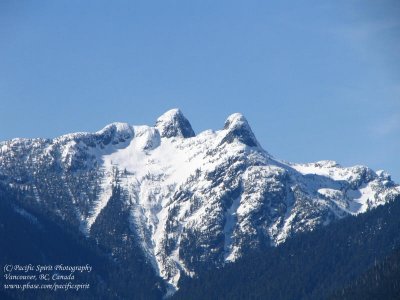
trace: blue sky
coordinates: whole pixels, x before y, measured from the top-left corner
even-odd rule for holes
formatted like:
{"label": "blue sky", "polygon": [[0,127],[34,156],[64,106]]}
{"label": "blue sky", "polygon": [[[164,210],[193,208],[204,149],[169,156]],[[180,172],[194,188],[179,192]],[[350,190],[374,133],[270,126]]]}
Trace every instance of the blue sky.
{"label": "blue sky", "polygon": [[151,125],[159,115],[171,108],[180,107],[197,133],[206,129],[221,129],[228,114],[241,111],[247,118],[262,146],[276,157],[289,161],[302,162],[331,159],[344,165],[365,164],[376,170],[382,168],[390,172],[396,181],[400,182],[400,17],[400,3],[396,1],[343,0],[321,1],[176,1],[85,1],[69,0],[47,1],[2,0],[0,4],[0,141],[17,137],[53,137],[73,131],[95,131],[114,121]]}

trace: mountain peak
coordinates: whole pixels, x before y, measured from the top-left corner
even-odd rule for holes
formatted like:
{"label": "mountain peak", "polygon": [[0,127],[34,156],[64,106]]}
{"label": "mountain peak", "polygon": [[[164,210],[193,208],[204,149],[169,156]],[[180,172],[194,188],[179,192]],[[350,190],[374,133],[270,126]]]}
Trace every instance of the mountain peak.
{"label": "mountain peak", "polygon": [[96,134],[100,139],[104,145],[106,145],[110,143],[115,144],[126,141],[134,136],[134,133],[132,127],[127,123],[114,122],[106,126],[102,129],[101,130],[96,132]]}
{"label": "mountain peak", "polygon": [[245,117],[239,113],[235,113],[230,115],[225,122],[223,129],[227,131],[227,135],[223,138],[222,143],[232,143],[235,139],[251,147],[254,147],[259,145],[253,132]]}
{"label": "mountain peak", "polygon": [[249,126],[246,118],[240,113],[234,113],[230,115],[225,122],[224,127],[225,130],[234,127],[241,126],[246,125],[244,126]]}
{"label": "mountain peak", "polygon": [[102,134],[109,131],[113,131],[119,133],[131,133],[133,132],[131,126],[127,123],[118,122],[114,122],[105,126],[105,127],[96,133],[101,134]]}
{"label": "mountain peak", "polygon": [[159,130],[160,136],[168,138],[173,137],[182,137],[186,138],[196,136],[188,120],[184,116],[180,110],[175,108],[170,110],[166,112],[157,119],[155,127]]}

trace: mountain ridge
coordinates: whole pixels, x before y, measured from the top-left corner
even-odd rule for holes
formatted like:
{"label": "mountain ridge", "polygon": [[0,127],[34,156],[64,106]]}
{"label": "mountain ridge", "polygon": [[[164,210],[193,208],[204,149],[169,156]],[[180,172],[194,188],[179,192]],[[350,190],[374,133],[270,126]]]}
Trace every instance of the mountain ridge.
{"label": "mountain ridge", "polygon": [[53,139],[17,139],[0,143],[0,180],[13,188],[26,191],[33,206],[44,207],[76,228],[86,236],[90,236],[93,227],[106,217],[101,212],[108,206],[115,187],[120,187],[120,200],[127,209],[131,234],[137,238],[144,253],[156,271],[169,284],[169,295],[177,289],[182,272],[192,277],[199,267],[205,264],[220,266],[239,257],[248,249],[264,245],[276,246],[298,232],[309,231],[346,216],[365,212],[392,199],[400,193],[400,189],[385,172],[376,172],[364,166],[344,168],[332,160],[306,164],[287,163],[274,158],[261,147],[244,116],[237,113],[228,117],[222,130],[208,130],[195,135],[189,122],[178,109],[173,109],[159,117],[154,126],[133,126],[126,123],[113,123],[94,133],[81,133],[69,134]]}

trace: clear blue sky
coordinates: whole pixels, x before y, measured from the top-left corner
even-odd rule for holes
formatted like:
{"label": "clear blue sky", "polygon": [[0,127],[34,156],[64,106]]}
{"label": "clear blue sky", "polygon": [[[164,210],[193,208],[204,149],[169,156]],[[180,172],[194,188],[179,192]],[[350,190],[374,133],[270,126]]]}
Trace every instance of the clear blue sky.
{"label": "clear blue sky", "polygon": [[365,164],[376,170],[382,168],[390,172],[396,181],[400,182],[400,1],[346,0],[318,1],[217,1],[213,0],[123,1],[84,1],[72,0],[27,1],[0,0],[0,141],[16,137],[53,137],[73,131],[95,131],[114,121],[151,125],[159,115],[171,108],[180,107],[197,133],[206,129],[221,129],[228,114],[240,111],[246,116],[261,144],[275,157],[289,161],[304,162],[326,159],[336,160],[343,165]]}

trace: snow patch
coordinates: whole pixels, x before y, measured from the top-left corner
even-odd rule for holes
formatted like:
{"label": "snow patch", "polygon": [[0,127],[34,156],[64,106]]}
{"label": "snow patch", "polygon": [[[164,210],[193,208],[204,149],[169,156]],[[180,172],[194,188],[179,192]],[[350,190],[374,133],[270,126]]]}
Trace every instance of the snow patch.
{"label": "snow patch", "polygon": [[224,236],[225,236],[224,245],[224,257],[225,261],[234,261],[236,258],[236,254],[233,248],[232,243],[232,237],[235,227],[237,223],[237,210],[240,205],[240,197],[234,199],[231,206],[229,208],[226,212],[225,215]]}

